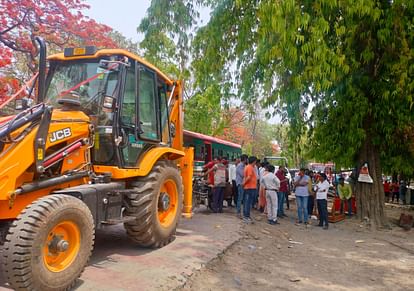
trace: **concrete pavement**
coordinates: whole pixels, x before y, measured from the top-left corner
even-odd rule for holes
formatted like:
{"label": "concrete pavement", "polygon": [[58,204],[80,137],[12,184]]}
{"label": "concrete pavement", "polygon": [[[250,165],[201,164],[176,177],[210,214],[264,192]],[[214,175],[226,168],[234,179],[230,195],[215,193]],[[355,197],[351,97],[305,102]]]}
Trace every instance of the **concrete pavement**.
{"label": "concrete pavement", "polygon": [[[173,242],[164,248],[152,250],[140,248],[128,239],[122,225],[113,226],[96,233],[95,248],[89,265],[79,280],[75,290],[81,291],[92,290],[171,290],[184,284],[188,276],[221,253],[229,246],[240,238],[239,230],[241,225],[240,220],[236,218],[231,209],[226,209],[224,214],[214,214],[202,209],[191,219],[182,219],[179,225],[176,238]],[[10,290],[4,282],[0,274],[0,291]],[[2,263],[0,258],[0,272]]]}

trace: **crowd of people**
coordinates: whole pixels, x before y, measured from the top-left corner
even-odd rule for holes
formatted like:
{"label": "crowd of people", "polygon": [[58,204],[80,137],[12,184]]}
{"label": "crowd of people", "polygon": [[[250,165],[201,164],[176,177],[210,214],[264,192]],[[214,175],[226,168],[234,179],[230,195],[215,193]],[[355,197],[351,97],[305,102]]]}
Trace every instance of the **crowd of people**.
{"label": "crowd of people", "polygon": [[[287,169],[280,165],[276,171],[275,167],[266,161],[262,162],[254,156],[244,155],[230,163],[226,159],[216,158],[205,166],[205,174],[208,178],[208,182],[212,187],[212,203],[211,208],[213,212],[218,213],[222,212],[225,188],[227,182],[231,183],[233,190],[234,204],[237,215],[247,223],[252,223],[251,210],[255,209],[267,215],[268,223],[272,225],[279,224],[278,219],[286,217],[284,210],[289,208],[289,194],[294,186],[297,206],[297,224],[308,224],[311,216],[314,212],[315,204],[319,215],[319,226],[328,230],[328,194],[330,187],[326,174],[309,171],[302,168],[292,182],[289,181]],[[344,179],[340,177],[337,187],[338,194],[341,199],[341,213],[344,213],[344,204],[347,203],[348,215],[352,217],[352,189],[348,183],[344,183]]]}
{"label": "crowd of people", "polygon": [[385,195],[385,202],[398,203],[405,204],[407,203],[406,199],[406,195],[408,187],[408,186],[405,180],[396,178],[394,179],[389,179],[386,177],[384,177],[383,182],[384,191]]}
{"label": "crowd of people", "polygon": [[[229,182],[232,188],[233,201],[230,200],[230,206],[234,206],[237,216],[247,223],[253,223],[250,210],[255,209],[267,215],[268,223],[272,225],[279,224],[279,219],[286,217],[285,209],[289,209],[289,194],[294,191],[297,208],[297,224],[308,225],[312,215],[317,213],[319,218],[319,226],[325,229],[329,229],[328,212],[328,195],[333,196],[340,199],[340,213],[352,217],[355,204],[353,187],[355,180],[351,173],[346,182],[343,176],[333,175],[332,180],[333,187],[325,173],[318,173],[302,168],[291,181],[286,168],[282,166],[277,167],[265,161],[261,161],[254,156],[247,157],[244,153],[241,157],[231,162],[221,158],[216,158],[205,166],[205,173],[208,177],[208,183],[212,188],[212,199],[211,210],[216,213],[221,213],[223,209],[224,192]],[[407,183],[402,179],[389,179],[385,176],[383,183],[386,202],[406,204]]]}

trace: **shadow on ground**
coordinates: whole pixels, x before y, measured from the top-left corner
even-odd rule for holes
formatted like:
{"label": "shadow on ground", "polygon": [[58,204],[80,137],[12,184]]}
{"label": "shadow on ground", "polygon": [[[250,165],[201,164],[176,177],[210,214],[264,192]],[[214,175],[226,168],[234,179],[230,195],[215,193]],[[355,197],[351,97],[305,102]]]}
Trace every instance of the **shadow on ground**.
{"label": "shadow on ground", "polygon": [[[204,209],[200,209],[192,219],[181,219],[175,239],[172,243],[160,249],[149,249],[141,248],[128,238],[122,225],[112,226],[96,232],[95,247],[89,264],[75,286],[75,290],[170,290],[184,284],[186,278],[215,257],[239,238],[239,230],[240,224],[238,219],[234,217],[231,209],[226,209],[224,214],[211,214]],[[0,276],[0,290],[8,290],[4,278]],[[3,264],[0,257],[0,271]]]}

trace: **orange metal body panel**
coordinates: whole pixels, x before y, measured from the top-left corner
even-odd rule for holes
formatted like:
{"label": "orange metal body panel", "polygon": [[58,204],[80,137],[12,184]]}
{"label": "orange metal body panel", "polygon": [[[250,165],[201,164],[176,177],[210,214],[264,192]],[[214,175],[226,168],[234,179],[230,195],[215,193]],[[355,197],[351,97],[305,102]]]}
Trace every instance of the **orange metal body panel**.
{"label": "orange metal body panel", "polygon": [[176,149],[183,150],[184,146],[183,145],[183,135],[184,117],[182,91],[182,85],[180,81],[177,81],[175,90],[172,95],[172,100],[170,100],[170,122],[175,124],[176,129],[176,133],[174,139],[172,143],[172,147]]}
{"label": "orange metal body panel", "polygon": [[[34,173],[33,164],[35,160],[33,146],[37,131],[37,126],[20,142],[10,145],[6,149],[0,156],[0,219],[6,219],[15,218],[23,208],[39,197],[46,195],[53,189],[57,189],[56,186],[51,189],[44,189],[16,197],[12,208],[9,208],[9,201],[13,192],[24,183],[28,183],[33,181]],[[57,110],[52,113],[52,118],[49,130],[49,135],[46,142],[46,154],[48,154],[48,149],[59,144],[62,147],[79,139],[89,137],[89,117],[82,112],[78,111],[67,112]],[[87,146],[83,146],[79,150],[68,156],[63,160],[61,172],[78,168],[85,164],[89,159]],[[51,133],[66,128],[70,128],[71,135],[51,143]],[[78,180],[69,184],[61,185],[57,188],[59,188],[81,184]]]}
{"label": "orange metal body panel", "polygon": [[97,173],[103,173],[108,172],[112,173],[112,179],[126,179],[140,176],[144,176],[148,175],[151,170],[156,162],[162,157],[166,158],[170,160],[175,160],[182,157],[186,154],[182,151],[170,148],[158,147],[160,148],[155,148],[148,151],[140,162],[140,167],[138,168],[121,169],[121,168],[110,166],[104,166],[94,165],[94,171]]}
{"label": "orange metal body panel", "polygon": [[183,180],[184,192],[184,199],[183,216],[188,218],[192,217],[192,186],[193,168],[194,148],[190,147],[191,148],[185,148],[185,156],[181,160],[180,164],[182,180]]}
{"label": "orange metal body panel", "polygon": [[52,187],[46,188],[40,190],[25,194],[21,195],[17,195],[14,202],[13,207],[9,207],[9,200],[0,200],[0,220],[5,220],[14,219],[20,214],[23,209],[34,201],[39,198],[47,195],[53,191],[56,190],[79,185],[87,183],[89,179],[83,179],[75,180],[68,183],[59,184]]}

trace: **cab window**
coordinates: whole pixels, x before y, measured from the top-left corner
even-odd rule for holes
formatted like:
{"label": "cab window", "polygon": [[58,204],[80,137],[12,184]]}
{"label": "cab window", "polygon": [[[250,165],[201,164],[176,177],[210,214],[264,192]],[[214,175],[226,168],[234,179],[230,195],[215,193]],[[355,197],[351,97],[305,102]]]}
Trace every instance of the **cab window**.
{"label": "cab window", "polygon": [[139,90],[139,119],[141,130],[140,137],[144,139],[159,140],[160,135],[157,120],[158,120],[158,116],[156,92],[156,84],[155,73],[152,72],[142,67],[141,67],[139,71],[139,78],[138,82]]}
{"label": "cab window", "polygon": [[169,117],[167,101],[166,86],[160,86],[158,92],[159,90],[160,104],[161,122],[161,126],[162,142],[168,145],[170,142],[169,124],[168,115]]}

